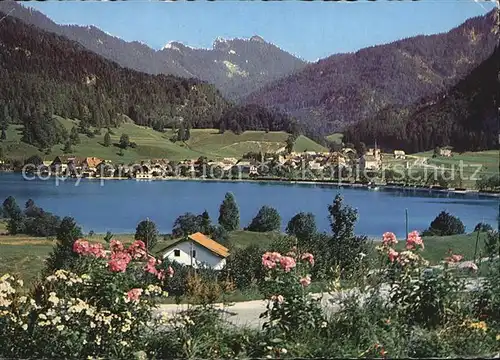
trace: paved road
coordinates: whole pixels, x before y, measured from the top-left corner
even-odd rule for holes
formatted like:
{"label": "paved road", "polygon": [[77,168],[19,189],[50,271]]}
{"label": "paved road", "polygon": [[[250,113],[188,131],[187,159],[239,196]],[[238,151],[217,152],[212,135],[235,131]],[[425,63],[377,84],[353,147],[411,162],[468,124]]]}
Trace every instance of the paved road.
{"label": "paved road", "polygon": [[[263,323],[263,319],[259,319],[259,315],[265,311],[266,309],[267,302],[262,300],[257,300],[253,301],[239,302],[231,306],[225,307],[221,304],[214,305],[223,313],[223,317],[229,322],[238,326],[261,327]],[[336,311],[338,308],[338,302],[341,297],[353,292],[359,291],[356,289],[353,289],[331,294],[327,293],[323,293],[322,304],[326,312],[327,311]],[[185,304],[178,305],[172,304],[162,304],[157,311],[159,313],[165,313],[173,315],[187,309],[189,305]],[[472,290],[478,288],[480,285],[481,279],[472,279],[467,285],[467,290]],[[382,286],[382,294],[387,296],[389,288],[388,286]],[[314,294],[311,296],[321,296],[321,294]],[[365,298],[367,294],[361,294]]]}

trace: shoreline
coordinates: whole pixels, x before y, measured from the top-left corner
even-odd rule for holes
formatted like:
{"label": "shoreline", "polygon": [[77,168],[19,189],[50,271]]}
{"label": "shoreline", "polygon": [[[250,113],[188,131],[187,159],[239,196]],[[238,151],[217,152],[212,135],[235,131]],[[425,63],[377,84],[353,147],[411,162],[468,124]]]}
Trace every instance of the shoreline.
{"label": "shoreline", "polygon": [[[322,185],[331,186],[337,188],[344,188],[365,189],[373,191],[406,191],[426,193],[461,195],[476,195],[481,197],[500,198],[500,192],[481,192],[477,190],[469,189],[461,189],[461,190],[437,188],[421,186],[406,186],[387,184],[378,184],[372,185],[356,183],[341,182],[333,180],[307,180],[268,178],[250,178],[218,179],[206,178],[188,177],[172,176],[173,177],[140,178],[118,177],[82,177],[78,178],[74,177],[59,177],[60,181],[73,180],[106,181],[111,180],[134,180],[138,182],[169,181],[187,181],[210,182],[232,182],[265,183],[271,183],[289,185]],[[12,174],[17,172],[9,171],[0,171],[0,174],[4,172]],[[51,175],[46,178],[57,178],[57,175]]]}

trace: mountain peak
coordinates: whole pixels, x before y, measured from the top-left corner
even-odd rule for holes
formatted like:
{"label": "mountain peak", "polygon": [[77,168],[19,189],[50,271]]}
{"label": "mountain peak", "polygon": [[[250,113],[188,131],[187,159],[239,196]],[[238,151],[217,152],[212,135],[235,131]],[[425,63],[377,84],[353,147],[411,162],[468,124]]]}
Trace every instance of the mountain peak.
{"label": "mountain peak", "polygon": [[255,35],[250,38],[250,41],[253,41],[262,43],[266,43],[266,42],[261,36]]}

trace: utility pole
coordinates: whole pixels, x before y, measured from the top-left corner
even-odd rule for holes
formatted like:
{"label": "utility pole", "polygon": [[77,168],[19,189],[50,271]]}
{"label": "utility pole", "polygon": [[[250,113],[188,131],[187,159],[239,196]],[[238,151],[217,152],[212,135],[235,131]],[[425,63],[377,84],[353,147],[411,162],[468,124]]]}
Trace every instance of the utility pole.
{"label": "utility pole", "polygon": [[405,212],[405,227],[406,231],[405,240],[408,240],[408,235],[409,231],[408,224],[408,210],[406,207]]}

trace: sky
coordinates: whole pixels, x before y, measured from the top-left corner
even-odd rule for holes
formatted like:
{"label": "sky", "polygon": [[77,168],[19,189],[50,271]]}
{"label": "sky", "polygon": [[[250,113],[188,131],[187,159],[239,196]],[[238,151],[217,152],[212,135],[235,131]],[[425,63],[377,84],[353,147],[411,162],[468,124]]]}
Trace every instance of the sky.
{"label": "sky", "polygon": [[182,2],[130,0],[117,2],[67,1],[33,2],[23,3],[42,12],[57,23],[64,24],[93,25],[110,34],[128,41],[140,41],[158,50],[170,41],[177,41],[192,47],[211,48],[216,37],[229,38],[247,38],[256,35],[305,60],[312,61],[338,53],[353,52],[365,47],[389,42],[421,34],[431,34],[445,32],[459,25],[469,18],[482,15],[495,7],[494,2],[485,0],[450,0],[390,1],[322,2],[281,1],[277,2],[223,0],[211,2],[198,1]]}

